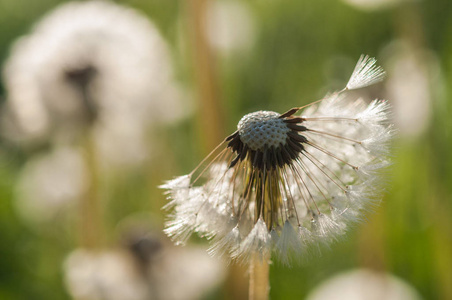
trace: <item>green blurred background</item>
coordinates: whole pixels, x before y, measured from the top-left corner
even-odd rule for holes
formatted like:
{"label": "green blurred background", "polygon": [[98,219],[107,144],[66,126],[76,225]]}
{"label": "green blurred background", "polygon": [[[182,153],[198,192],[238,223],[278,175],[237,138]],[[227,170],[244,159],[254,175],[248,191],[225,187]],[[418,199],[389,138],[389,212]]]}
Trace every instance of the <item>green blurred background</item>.
{"label": "green blurred background", "polygon": [[[394,163],[389,176],[390,187],[380,206],[367,216],[366,222],[351,231],[346,238],[305,265],[288,268],[275,263],[271,267],[271,299],[303,299],[317,284],[341,271],[363,267],[392,273],[414,286],[424,299],[452,299],[452,103],[450,83],[452,79],[452,0],[406,1],[382,7],[363,7],[337,0],[243,0],[234,2],[245,6],[253,24],[242,45],[231,51],[214,48],[208,62],[213,64],[206,76],[214,77],[216,84],[212,94],[203,96],[203,84],[197,84],[203,70],[197,59],[195,41],[190,47],[191,1],[161,0],[130,0],[116,2],[138,9],[155,23],[170,46],[177,79],[193,94],[193,115],[175,124],[159,127],[152,137],[152,143],[158,146],[149,163],[138,170],[110,179],[109,201],[104,210],[105,244],[115,244],[115,228],[122,219],[134,213],[153,212],[157,226],[162,226],[164,218],[160,208],[166,201],[156,186],[166,179],[190,172],[222,135],[233,132],[238,121],[244,114],[257,110],[272,110],[280,112],[318,99],[328,92],[343,87],[360,54],[374,55],[388,72],[388,82],[369,92],[371,97],[386,97],[410,94],[410,89],[420,88],[403,80],[418,72],[424,79],[427,99],[415,116],[407,115],[418,102],[410,103],[410,99],[387,99],[398,106],[394,118],[402,118],[407,131],[402,130],[394,142]],[[78,245],[73,222],[65,220],[58,224],[33,226],[21,219],[16,212],[14,189],[19,172],[31,154],[7,143],[1,143],[0,164],[0,299],[66,299],[70,297],[63,284],[62,263],[66,255]],[[30,32],[33,24],[63,1],[49,0],[0,0],[0,65],[7,60],[12,43],[19,37]],[[227,288],[219,288],[208,297],[214,299],[229,298]],[[419,69],[397,67],[397,62],[408,57]],[[206,126],[213,116],[218,128],[216,132],[205,134]],[[5,85],[0,82],[0,97],[4,102],[8,95]],[[198,100],[202,97],[217,104],[210,106]],[[418,130],[409,130],[418,122],[425,124]],[[242,27],[230,24],[236,32]]]}

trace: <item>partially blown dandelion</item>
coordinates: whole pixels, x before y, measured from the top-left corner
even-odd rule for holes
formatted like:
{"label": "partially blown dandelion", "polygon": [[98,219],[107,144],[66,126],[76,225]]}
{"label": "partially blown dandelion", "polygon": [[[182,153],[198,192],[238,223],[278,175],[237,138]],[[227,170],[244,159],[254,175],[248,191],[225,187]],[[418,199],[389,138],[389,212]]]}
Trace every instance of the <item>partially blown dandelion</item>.
{"label": "partially blown dandelion", "polygon": [[161,187],[166,189],[170,201],[166,207],[174,209],[165,231],[177,242],[184,243],[194,231],[212,240],[211,254],[228,253],[231,258],[247,262],[254,256],[265,257],[275,250],[282,261],[287,262],[292,255],[300,257],[307,247],[319,243],[329,244],[344,233],[350,224],[361,219],[361,212],[377,200],[380,192],[380,172],[387,164],[388,144],[393,132],[392,125],[388,123],[388,105],[387,101],[376,100],[367,105],[363,100],[349,101],[342,95],[348,90],[360,88],[376,83],[384,77],[384,71],[375,64],[375,59],[362,56],[345,88],[307,106],[302,115],[296,115],[303,107],[296,107],[282,114],[269,111],[258,111],[244,116],[238,124],[238,130],[229,136],[190,174],[173,179]]}

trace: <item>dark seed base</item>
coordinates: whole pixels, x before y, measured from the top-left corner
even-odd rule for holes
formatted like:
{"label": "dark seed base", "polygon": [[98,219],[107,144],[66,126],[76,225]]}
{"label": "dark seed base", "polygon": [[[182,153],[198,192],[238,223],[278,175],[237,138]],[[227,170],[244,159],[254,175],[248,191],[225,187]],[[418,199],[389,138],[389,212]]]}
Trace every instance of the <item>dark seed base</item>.
{"label": "dark seed base", "polygon": [[298,132],[307,131],[306,127],[296,123],[300,123],[304,120],[299,117],[285,117],[281,116],[289,129],[291,129],[287,134],[286,142],[283,146],[282,142],[278,147],[269,147],[265,144],[264,149],[254,150],[250,149],[247,145],[242,142],[238,130],[225,139],[228,143],[227,147],[238,155],[230,162],[229,168],[234,167],[239,162],[248,159],[251,163],[253,167],[262,170],[272,170],[278,167],[281,168],[285,165],[289,165],[292,161],[298,157],[301,152],[305,151],[303,144],[308,142],[307,138]]}

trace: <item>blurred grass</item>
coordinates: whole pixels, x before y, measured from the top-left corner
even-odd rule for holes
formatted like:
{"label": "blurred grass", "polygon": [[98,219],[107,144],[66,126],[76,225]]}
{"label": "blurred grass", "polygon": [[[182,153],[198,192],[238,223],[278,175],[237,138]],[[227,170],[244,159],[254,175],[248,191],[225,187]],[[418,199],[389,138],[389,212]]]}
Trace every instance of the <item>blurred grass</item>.
{"label": "blurred grass", "polygon": [[[362,12],[339,1],[328,0],[312,1],[251,1],[247,1],[258,22],[258,37],[251,54],[217,60],[222,103],[227,131],[232,132],[243,114],[257,110],[271,110],[280,111],[318,99],[334,86],[334,80],[346,82],[346,78],[335,78],[328,66],[331,58],[344,57],[347,63],[338,76],[347,76],[361,52],[376,56],[393,39],[401,38],[412,26],[411,13],[418,14],[425,44],[438,57],[444,78],[445,90],[435,94],[432,122],[428,131],[414,140],[400,140],[396,142],[395,163],[392,169],[392,187],[375,213],[370,215],[366,224],[355,229],[344,239],[310,263],[300,267],[287,268],[275,263],[271,268],[271,299],[302,299],[315,285],[338,272],[358,267],[383,268],[414,285],[425,299],[452,299],[452,158],[452,117],[451,83],[452,79],[452,2],[448,0],[423,1],[375,12]],[[0,299],[68,299],[62,281],[61,261],[74,245],[74,231],[68,224],[60,228],[31,228],[18,217],[13,206],[13,187],[24,158],[7,149],[1,153],[0,186]],[[200,138],[196,131],[196,117],[165,128],[161,128],[153,138],[160,147],[150,165],[141,172],[125,177],[118,176],[105,184],[111,198],[108,209],[107,225],[113,229],[121,219],[136,212],[151,211],[163,218],[160,209],[165,200],[156,186],[163,180],[190,171],[202,157],[203,151],[197,146]],[[189,59],[178,29],[186,25],[185,6],[175,0],[130,0],[118,1],[141,10],[156,22],[163,34],[172,45],[179,79],[189,86],[193,84],[192,65],[184,60]],[[32,1],[0,0],[0,64],[6,60],[12,41],[28,32],[35,21],[51,8],[63,1],[47,0]],[[4,85],[0,83],[0,96],[7,97]]]}

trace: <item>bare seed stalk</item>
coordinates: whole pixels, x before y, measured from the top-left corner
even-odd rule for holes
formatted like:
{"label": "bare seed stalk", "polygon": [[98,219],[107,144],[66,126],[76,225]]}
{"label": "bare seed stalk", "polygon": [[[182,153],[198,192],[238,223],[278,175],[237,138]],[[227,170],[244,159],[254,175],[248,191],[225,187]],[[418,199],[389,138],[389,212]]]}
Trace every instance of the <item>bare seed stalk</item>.
{"label": "bare seed stalk", "polygon": [[88,248],[97,248],[101,245],[102,235],[102,212],[98,189],[99,180],[98,175],[97,162],[95,156],[93,137],[88,133],[86,133],[84,138],[83,149],[84,158],[88,169],[88,188],[84,196],[80,201],[79,230],[80,246]]}
{"label": "bare seed stalk", "polygon": [[270,285],[269,284],[269,261],[267,256],[263,260],[259,255],[255,255],[252,259],[250,263],[249,270],[250,275],[249,284],[249,300],[268,300],[269,298]]}

